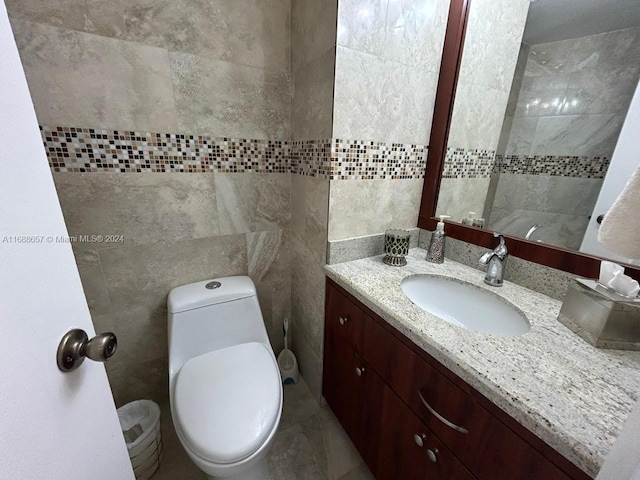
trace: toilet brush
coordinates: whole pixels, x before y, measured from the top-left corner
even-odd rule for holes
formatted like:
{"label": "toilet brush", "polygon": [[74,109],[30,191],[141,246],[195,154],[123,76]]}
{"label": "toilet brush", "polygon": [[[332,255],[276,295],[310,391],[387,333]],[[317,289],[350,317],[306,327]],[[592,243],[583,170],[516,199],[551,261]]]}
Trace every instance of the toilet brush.
{"label": "toilet brush", "polygon": [[283,324],[284,342],[284,348],[278,356],[277,361],[280,371],[282,380],[284,384],[297,383],[299,379],[299,371],[296,357],[288,347],[288,320],[285,316]]}

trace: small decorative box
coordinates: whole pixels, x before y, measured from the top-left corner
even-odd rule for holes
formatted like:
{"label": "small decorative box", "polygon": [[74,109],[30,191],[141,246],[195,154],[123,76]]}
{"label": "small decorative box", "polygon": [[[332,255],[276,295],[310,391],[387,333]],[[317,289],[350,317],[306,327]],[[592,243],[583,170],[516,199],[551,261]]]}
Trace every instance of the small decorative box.
{"label": "small decorative box", "polygon": [[622,296],[592,280],[582,279],[575,279],[570,285],[561,308],[558,320],[593,346],[600,348],[631,350],[640,350],[640,299],[634,299]]}
{"label": "small decorative box", "polygon": [[383,263],[393,266],[403,266],[407,264],[406,258],[405,258],[409,251],[410,237],[410,232],[400,229],[390,229],[385,232],[384,253]]}

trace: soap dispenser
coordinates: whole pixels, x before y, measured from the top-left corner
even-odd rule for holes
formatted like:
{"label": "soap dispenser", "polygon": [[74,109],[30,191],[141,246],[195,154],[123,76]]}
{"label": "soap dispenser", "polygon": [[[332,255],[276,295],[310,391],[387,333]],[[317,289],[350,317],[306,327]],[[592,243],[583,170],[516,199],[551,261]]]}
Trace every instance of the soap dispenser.
{"label": "soap dispenser", "polygon": [[445,241],[446,236],[444,230],[444,219],[451,217],[447,215],[439,215],[440,220],[437,224],[436,229],[433,233],[430,242],[426,259],[430,262],[435,263],[444,263]]}

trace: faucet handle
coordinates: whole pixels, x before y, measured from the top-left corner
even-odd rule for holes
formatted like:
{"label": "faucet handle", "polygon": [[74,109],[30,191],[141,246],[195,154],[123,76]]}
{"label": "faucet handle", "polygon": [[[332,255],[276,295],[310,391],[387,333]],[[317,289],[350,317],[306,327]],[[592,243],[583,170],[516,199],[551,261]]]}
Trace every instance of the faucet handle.
{"label": "faucet handle", "polygon": [[494,238],[499,238],[499,244],[494,250],[494,254],[500,258],[502,261],[508,254],[508,250],[506,246],[504,237],[501,233],[497,232],[494,232]]}

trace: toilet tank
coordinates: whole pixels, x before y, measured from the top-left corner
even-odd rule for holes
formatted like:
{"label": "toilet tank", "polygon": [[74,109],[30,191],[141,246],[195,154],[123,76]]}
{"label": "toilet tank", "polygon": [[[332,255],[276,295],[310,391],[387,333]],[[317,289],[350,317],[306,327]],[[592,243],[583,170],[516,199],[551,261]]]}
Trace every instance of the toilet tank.
{"label": "toilet tank", "polygon": [[169,294],[167,303],[168,313],[169,372],[171,379],[187,360],[199,355],[230,346],[250,342],[261,342],[271,349],[253,281],[247,275],[221,278],[199,282],[174,288]]}

